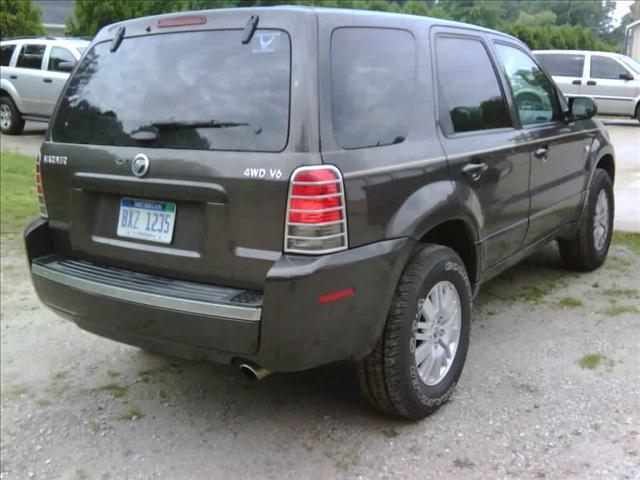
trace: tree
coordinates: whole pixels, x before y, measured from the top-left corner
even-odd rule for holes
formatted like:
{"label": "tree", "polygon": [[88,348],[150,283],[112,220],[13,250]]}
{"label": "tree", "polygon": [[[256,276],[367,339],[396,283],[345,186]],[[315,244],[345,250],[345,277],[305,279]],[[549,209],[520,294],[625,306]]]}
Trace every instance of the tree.
{"label": "tree", "polygon": [[93,36],[105,25],[132,18],[165,13],[210,8],[220,8],[237,6],[242,2],[231,0],[75,0],[75,19],[67,18],[67,29],[71,35],[82,36]]}
{"label": "tree", "polygon": [[44,31],[41,24],[41,11],[39,7],[32,5],[31,1],[19,0],[1,0],[0,19],[0,38],[29,35],[43,35]]}

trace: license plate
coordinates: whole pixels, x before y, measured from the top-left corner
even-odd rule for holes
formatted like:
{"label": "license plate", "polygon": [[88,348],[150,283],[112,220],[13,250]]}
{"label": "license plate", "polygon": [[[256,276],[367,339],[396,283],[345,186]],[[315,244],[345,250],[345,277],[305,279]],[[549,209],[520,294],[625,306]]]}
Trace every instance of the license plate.
{"label": "license plate", "polygon": [[172,242],[173,233],[175,221],[176,205],[175,203],[125,198],[121,198],[120,205],[117,232],[118,236],[144,240],[167,244]]}

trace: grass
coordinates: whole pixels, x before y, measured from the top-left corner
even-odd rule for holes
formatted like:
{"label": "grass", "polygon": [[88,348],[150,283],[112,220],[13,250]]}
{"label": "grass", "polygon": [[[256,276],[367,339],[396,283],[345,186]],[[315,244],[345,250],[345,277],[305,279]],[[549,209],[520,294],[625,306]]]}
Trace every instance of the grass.
{"label": "grass", "polygon": [[564,297],[559,301],[559,305],[563,307],[569,307],[574,308],[582,306],[582,301],[578,299],[571,297]]}
{"label": "grass", "polygon": [[582,357],[579,361],[579,365],[583,368],[592,370],[597,368],[601,363],[605,357],[601,354],[597,353],[595,354],[589,354]]}
{"label": "grass", "polygon": [[638,298],[640,298],[640,294],[638,290],[632,289],[608,289],[604,290],[604,294],[608,296],[615,297]]}
{"label": "grass", "polygon": [[38,215],[38,206],[35,187],[35,158],[12,154],[2,153],[0,157],[0,230],[4,233],[13,233],[20,232],[32,219]]}
{"label": "grass", "polygon": [[637,306],[630,305],[613,305],[602,312],[602,313],[609,316],[616,316],[621,315],[627,313],[636,313],[640,312]]}
{"label": "grass", "polygon": [[471,469],[476,465],[466,457],[464,458],[456,458],[453,462],[454,466],[460,469]]}
{"label": "grass", "polygon": [[134,406],[121,415],[119,417],[120,420],[129,421],[133,421],[141,418],[144,416],[140,410],[136,407]]}
{"label": "grass", "polygon": [[109,393],[115,398],[120,398],[124,397],[127,393],[127,388],[120,385],[113,383],[111,383],[97,388],[96,391],[100,391]]}
{"label": "grass", "polygon": [[640,233],[622,232],[614,232],[613,237],[613,243],[619,245],[623,245],[630,248],[633,251],[638,254],[640,254]]}

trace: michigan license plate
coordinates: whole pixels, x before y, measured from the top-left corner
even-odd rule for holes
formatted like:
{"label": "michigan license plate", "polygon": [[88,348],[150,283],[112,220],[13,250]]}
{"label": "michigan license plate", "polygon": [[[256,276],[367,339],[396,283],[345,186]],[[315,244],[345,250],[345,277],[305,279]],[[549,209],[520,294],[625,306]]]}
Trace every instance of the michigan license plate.
{"label": "michigan license plate", "polygon": [[117,236],[144,240],[167,244],[172,242],[175,221],[176,207],[175,203],[125,198],[121,198],[120,205],[117,232]]}

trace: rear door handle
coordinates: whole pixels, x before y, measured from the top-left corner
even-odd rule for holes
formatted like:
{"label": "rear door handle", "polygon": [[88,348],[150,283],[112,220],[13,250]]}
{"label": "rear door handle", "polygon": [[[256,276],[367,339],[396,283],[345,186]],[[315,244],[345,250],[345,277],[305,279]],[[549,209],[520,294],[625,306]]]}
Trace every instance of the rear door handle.
{"label": "rear door handle", "polygon": [[16,79],[18,78],[17,75],[10,75],[10,77],[8,78],[12,79]]}
{"label": "rear door handle", "polygon": [[593,80],[590,80],[585,83],[588,85],[596,85],[597,83],[597,82]]}
{"label": "rear door handle", "polygon": [[48,83],[52,83],[52,79],[50,78],[45,78],[44,77],[43,82]]}
{"label": "rear door handle", "polygon": [[488,168],[487,164],[483,162],[472,162],[467,164],[462,168],[462,172],[468,176],[474,181],[477,181],[480,177]]}
{"label": "rear door handle", "polygon": [[581,85],[582,83],[582,81],[578,79],[572,81],[572,84],[577,85]]}
{"label": "rear door handle", "polygon": [[543,161],[547,159],[548,157],[548,148],[546,147],[542,147],[535,150],[534,154],[536,158],[542,159]]}

